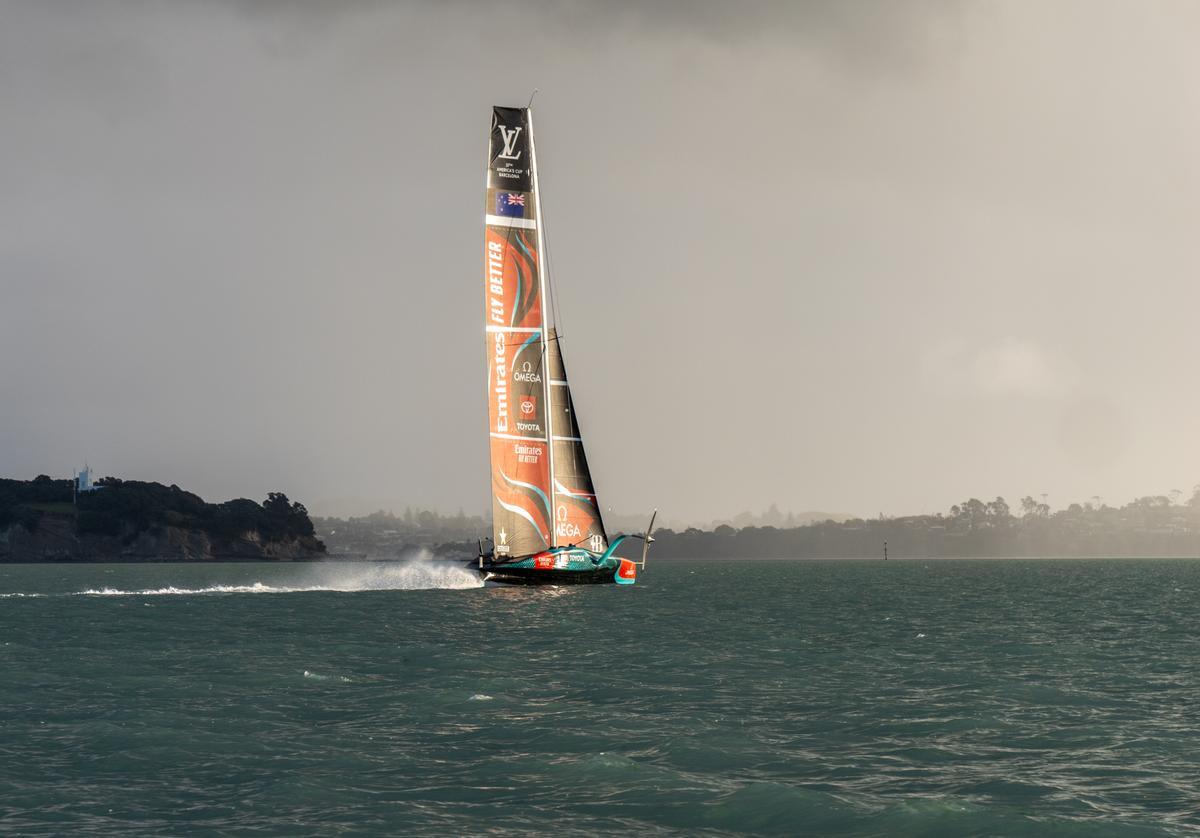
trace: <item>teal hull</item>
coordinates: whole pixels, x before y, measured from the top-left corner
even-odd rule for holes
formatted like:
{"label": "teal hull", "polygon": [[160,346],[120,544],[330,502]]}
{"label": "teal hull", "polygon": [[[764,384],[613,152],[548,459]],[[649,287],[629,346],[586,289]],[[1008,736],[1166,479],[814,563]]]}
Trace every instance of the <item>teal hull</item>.
{"label": "teal hull", "polygon": [[630,585],[636,582],[636,566],[633,562],[611,555],[623,538],[619,538],[601,555],[576,547],[553,548],[545,552],[515,560],[497,559],[492,554],[482,556],[472,565],[485,581],[522,585],[615,584]]}

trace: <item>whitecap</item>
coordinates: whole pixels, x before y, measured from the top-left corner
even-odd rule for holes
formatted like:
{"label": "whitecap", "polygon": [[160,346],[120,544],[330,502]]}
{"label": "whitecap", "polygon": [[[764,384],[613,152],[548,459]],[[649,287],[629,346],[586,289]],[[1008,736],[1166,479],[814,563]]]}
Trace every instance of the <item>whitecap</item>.
{"label": "whitecap", "polygon": [[303,670],[303,678],[318,681],[328,681],[335,680],[342,683],[350,683],[351,679],[345,676],[338,675],[338,676],[320,674],[307,670]]}

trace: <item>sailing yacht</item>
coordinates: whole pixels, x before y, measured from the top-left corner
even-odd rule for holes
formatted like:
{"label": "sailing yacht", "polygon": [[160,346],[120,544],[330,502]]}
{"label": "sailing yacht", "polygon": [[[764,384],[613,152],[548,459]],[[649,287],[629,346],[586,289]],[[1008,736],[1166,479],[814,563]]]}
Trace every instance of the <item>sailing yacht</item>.
{"label": "sailing yacht", "polygon": [[[493,531],[491,550],[481,543],[476,568],[485,580],[516,584],[635,583],[652,538],[653,516],[645,533],[608,538],[588,465],[559,340],[551,312],[545,238],[530,108],[493,108],[486,184],[484,274],[486,355]],[[629,537],[643,540],[641,561],[617,557],[614,551]]]}

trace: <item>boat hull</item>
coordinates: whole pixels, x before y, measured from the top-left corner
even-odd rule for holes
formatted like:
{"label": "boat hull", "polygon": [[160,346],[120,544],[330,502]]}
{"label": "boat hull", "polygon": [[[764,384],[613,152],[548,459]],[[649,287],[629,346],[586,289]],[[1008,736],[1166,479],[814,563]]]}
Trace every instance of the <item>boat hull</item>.
{"label": "boat hull", "polygon": [[499,565],[476,570],[485,581],[517,585],[564,585],[587,584],[611,584],[615,582],[617,567],[601,567],[589,570],[545,569],[514,567]]}
{"label": "boat hull", "polygon": [[557,547],[528,557],[496,560],[493,554],[482,555],[472,567],[486,581],[518,585],[634,584],[638,576],[635,562],[612,555],[612,551],[626,538],[618,535],[605,554],[595,554],[578,547]]}

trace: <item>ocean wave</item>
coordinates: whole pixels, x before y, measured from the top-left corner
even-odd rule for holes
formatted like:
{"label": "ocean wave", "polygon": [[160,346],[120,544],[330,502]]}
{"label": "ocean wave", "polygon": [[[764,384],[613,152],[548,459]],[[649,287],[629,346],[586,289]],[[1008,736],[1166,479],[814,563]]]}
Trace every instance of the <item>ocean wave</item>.
{"label": "ocean wave", "polygon": [[321,682],[335,680],[342,683],[350,683],[351,679],[345,676],[338,675],[336,676],[317,673],[304,669],[302,678]]}
{"label": "ocean wave", "polygon": [[[1200,693],[1193,597],[1169,597],[1173,585],[1200,592],[1200,562],[944,562],[933,575],[914,563],[805,562],[683,563],[659,562],[637,603],[616,589],[577,587],[569,600],[510,590],[251,595],[69,596],[68,591],[224,586],[358,589],[415,585],[424,575],[402,570],[406,562],[255,565],[4,567],[3,591],[44,593],[48,599],[0,599],[0,698],[10,759],[0,760],[0,783],[14,803],[5,834],[80,833],[295,832],[298,805],[331,833],[383,823],[392,834],[531,834],[635,832],[650,835],[982,835],[1135,838],[1200,836],[1200,763],[1187,711]],[[126,750],[136,734],[136,759],[113,760],[101,776],[107,816],[86,805],[47,811],[45,764],[54,767],[54,792],[85,802],[97,794],[97,767],[89,756]],[[230,766],[253,781],[253,806],[229,806]],[[637,654],[621,636],[587,644],[598,627],[637,624]],[[523,644],[526,655],[505,654],[497,639]]]}

